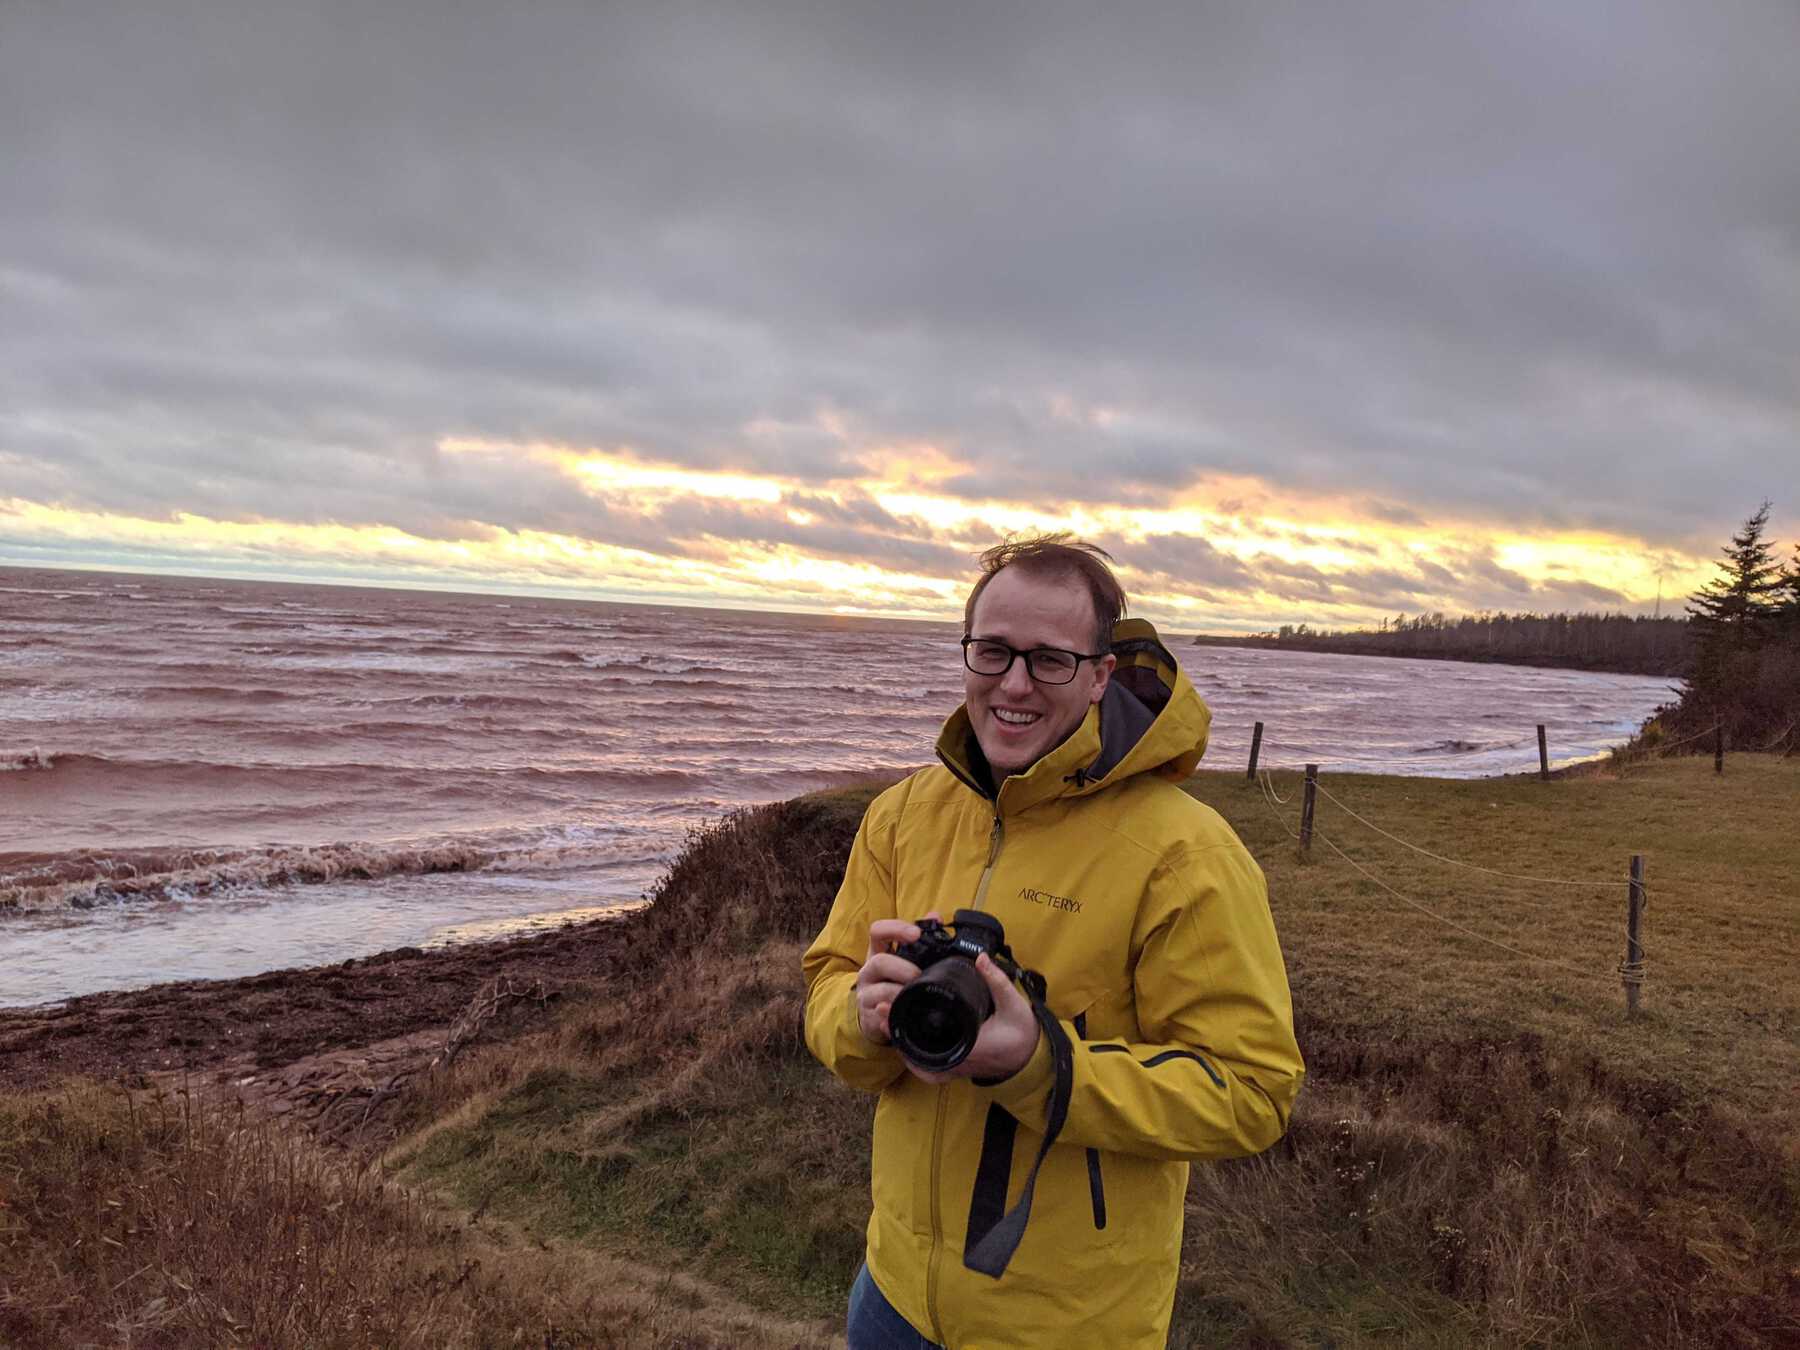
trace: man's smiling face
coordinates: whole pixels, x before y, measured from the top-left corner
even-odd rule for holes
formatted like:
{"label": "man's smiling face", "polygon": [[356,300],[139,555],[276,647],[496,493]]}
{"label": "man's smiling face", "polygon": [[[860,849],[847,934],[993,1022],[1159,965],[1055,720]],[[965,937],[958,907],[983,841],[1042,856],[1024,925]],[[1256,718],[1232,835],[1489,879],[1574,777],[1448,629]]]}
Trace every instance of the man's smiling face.
{"label": "man's smiling face", "polygon": [[[1006,674],[992,677],[965,670],[966,707],[981,749],[993,771],[996,786],[1008,775],[1022,773],[1062,742],[1080,725],[1089,706],[1101,699],[1116,659],[1109,655],[1098,661],[1082,661],[1070,684],[1046,684],[1031,679],[1024,658],[1015,659]],[[1095,651],[1096,614],[1087,588],[1076,574],[1033,575],[1013,566],[994,574],[976,600],[969,636],[1004,643],[1021,652],[1046,647],[1081,653]]]}

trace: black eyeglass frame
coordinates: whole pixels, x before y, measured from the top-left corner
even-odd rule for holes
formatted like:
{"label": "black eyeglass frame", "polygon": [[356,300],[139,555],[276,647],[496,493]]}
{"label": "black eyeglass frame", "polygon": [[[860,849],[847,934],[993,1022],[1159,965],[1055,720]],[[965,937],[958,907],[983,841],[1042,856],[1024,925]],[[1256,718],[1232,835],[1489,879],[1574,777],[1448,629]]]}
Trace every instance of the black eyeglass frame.
{"label": "black eyeglass frame", "polygon": [[[1018,659],[1024,658],[1028,675],[1035,682],[1050,685],[1065,685],[1073,682],[1082,661],[1101,660],[1111,652],[1082,653],[1066,649],[1044,647],[1022,650],[996,639],[965,635],[961,640],[964,663],[969,672],[989,678],[1004,678]],[[1005,649],[1010,655],[1005,666],[994,672],[979,670],[970,661],[970,646],[975,643]],[[1038,674],[1034,658],[1041,654],[1050,654],[1074,658],[1068,678],[1061,680],[1046,679]]]}

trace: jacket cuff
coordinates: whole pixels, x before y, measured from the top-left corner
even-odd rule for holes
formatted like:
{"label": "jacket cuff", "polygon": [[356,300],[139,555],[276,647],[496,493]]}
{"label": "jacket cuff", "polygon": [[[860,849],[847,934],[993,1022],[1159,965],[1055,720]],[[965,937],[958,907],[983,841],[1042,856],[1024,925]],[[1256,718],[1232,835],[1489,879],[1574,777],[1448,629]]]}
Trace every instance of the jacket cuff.
{"label": "jacket cuff", "polygon": [[872,1041],[864,1032],[861,1024],[857,1000],[857,989],[854,979],[849,985],[843,1005],[844,1011],[843,1032],[846,1046],[860,1047],[863,1054],[873,1058],[884,1050],[891,1050],[891,1046]]}
{"label": "jacket cuff", "polygon": [[853,985],[839,1006],[841,1010],[834,1020],[822,1006],[816,1028],[817,1045],[813,1045],[816,1025],[808,1019],[808,1042],[815,1054],[833,1074],[850,1086],[866,1091],[880,1091],[904,1071],[897,1051],[870,1041],[863,1035],[855,1007],[855,993]]}
{"label": "jacket cuff", "polygon": [[1011,1075],[987,1086],[994,1101],[1016,1116],[1027,1113],[1041,1104],[1054,1076],[1053,1060],[1048,1037],[1040,1032],[1036,1047],[1027,1062]]}

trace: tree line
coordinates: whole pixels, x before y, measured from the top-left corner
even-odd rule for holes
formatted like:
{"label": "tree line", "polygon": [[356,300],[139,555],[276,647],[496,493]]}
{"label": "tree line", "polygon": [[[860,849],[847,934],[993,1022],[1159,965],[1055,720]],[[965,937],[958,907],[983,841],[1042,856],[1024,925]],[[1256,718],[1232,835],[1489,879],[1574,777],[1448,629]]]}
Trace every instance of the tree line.
{"label": "tree line", "polygon": [[1377,629],[1320,630],[1303,623],[1249,636],[1200,636],[1196,643],[1547,666],[1681,677],[1677,700],[1656,710],[1632,744],[1639,749],[1682,746],[1696,752],[1711,752],[1715,726],[1733,749],[1800,753],[1800,542],[1784,560],[1766,534],[1771,504],[1766,500],[1723,547],[1716,576],[1687,601],[1684,615],[1667,618],[1594,613],[1490,613],[1452,618],[1440,612],[1382,620]]}
{"label": "tree line", "polygon": [[1599,613],[1485,613],[1452,618],[1439,611],[1416,616],[1397,615],[1373,629],[1341,630],[1315,629],[1306,624],[1282,625],[1277,631],[1244,638],[1201,638],[1196,641],[1226,645],[1276,646],[1285,649],[1558,667],[1611,672],[1679,676],[1686,671],[1691,653],[1690,621],[1684,616],[1654,617]]}

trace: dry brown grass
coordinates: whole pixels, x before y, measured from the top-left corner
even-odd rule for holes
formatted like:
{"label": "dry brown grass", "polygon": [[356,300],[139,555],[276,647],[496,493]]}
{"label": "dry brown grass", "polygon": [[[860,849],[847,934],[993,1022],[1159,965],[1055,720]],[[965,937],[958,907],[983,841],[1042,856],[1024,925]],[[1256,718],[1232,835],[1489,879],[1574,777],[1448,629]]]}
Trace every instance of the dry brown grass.
{"label": "dry brown grass", "polygon": [[1545,1052],[1533,1041],[1368,1045],[1330,1044],[1330,1031],[1315,1028],[1308,1040],[1326,1047],[1284,1143],[1259,1159],[1196,1170],[1190,1194],[1182,1316],[1193,1344],[1234,1343],[1220,1331],[1302,1345],[1324,1330],[1341,1346],[1390,1337],[1404,1344],[1775,1346],[1800,1339],[1800,1229],[1792,1169],[1771,1153],[1755,1122],[1720,1112],[1683,1113]]}
{"label": "dry brown grass", "polygon": [[523,1245],[503,1231],[474,1229],[341,1158],[238,1112],[215,1112],[186,1091],[141,1097],[82,1086],[51,1095],[0,1100],[0,1343],[25,1347],[75,1346],[442,1347],[448,1346],[617,1347],[788,1347],[816,1343],[816,1337],[749,1310],[717,1305],[666,1278],[546,1244]]}

